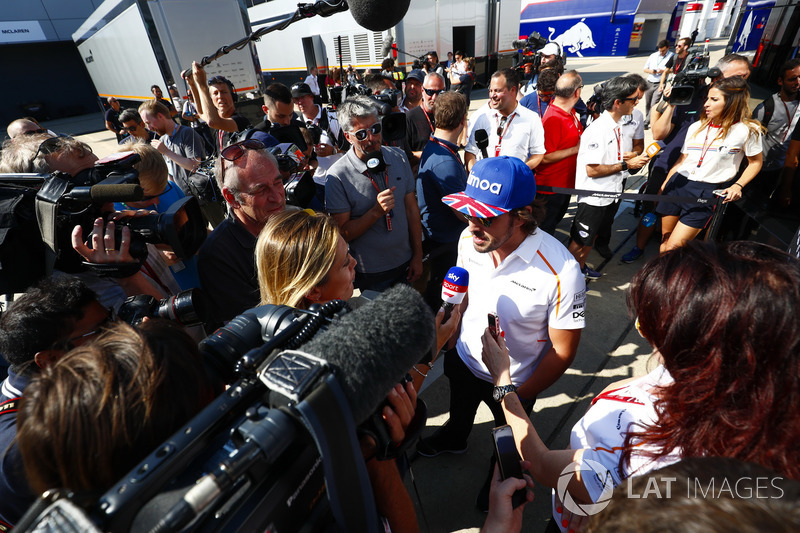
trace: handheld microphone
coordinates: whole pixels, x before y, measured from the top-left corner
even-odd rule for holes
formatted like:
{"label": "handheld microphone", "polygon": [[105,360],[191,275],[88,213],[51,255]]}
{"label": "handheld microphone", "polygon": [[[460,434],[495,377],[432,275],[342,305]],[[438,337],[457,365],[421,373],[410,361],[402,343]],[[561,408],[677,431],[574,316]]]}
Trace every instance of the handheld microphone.
{"label": "handheld microphone", "polygon": [[467,292],[469,280],[469,274],[467,270],[457,266],[453,266],[448,271],[443,281],[442,288],[442,296],[444,312],[443,323],[448,321],[454,307],[462,302]]}
{"label": "handheld microphone", "polygon": [[347,0],[352,15],[356,22],[361,26],[372,31],[384,31],[396,25],[402,20],[409,8],[410,0]]}
{"label": "handheld microphone", "polygon": [[665,143],[661,141],[655,141],[646,148],[645,152],[649,158],[651,158],[658,154],[665,146]]}
{"label": "handheld microphone", "polygon": [[489,137],[487,131],[483,129],[475,130],[475,140],[478,147],[481,151],[484,159],[488,158],[488,154],[487,150],[489,142]]}
{"label": "handheld microphone", "polygon": [[113,202],[121,202],[138,201],[143,198],[143,190],[141,186],[137,184],[118,184],[116,185],[99,185],[75,187],[64,195],[65,199],[98,204]]}

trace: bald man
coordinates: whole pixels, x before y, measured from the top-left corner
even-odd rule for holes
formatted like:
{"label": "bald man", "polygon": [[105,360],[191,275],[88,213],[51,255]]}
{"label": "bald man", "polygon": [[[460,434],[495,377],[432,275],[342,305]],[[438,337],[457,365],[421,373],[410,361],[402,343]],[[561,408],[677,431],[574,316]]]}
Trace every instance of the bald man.
{"label": "bald man", "polygon": [[36,123],[27,119],[17,119],[10,123],[7,128],[7,136],[12,139],[20,135],[43,133],[47,133],[47,130],[43,129]]}

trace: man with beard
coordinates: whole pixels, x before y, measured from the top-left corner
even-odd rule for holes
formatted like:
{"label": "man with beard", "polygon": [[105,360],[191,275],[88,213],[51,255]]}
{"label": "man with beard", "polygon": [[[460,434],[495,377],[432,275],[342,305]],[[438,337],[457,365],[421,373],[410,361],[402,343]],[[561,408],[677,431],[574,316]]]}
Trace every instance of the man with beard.
{"label": "man with beard", "polygon": [[381,291],[399,283],[416,281],[422,271],[421,221],[415,191],[414,178],[404,153],[392,147],[382,147],[381,124],[372,101],[366,96],[356,96],[345,101],[338,111],[338,118],[352,149],[329,169],[325,192],[327,212],[331,213],[357,262],[355,286],[363,291],[369,289]]}
{"label": "man with beard", "polygon": [[[445,203],[465,216],[470,223],[460,238],[457,264],[469,272],[470,280],[467,297],[462,304],[462,322],[456,346],[445,354],[444,371],[450,382],[450,417],[447,423],[432,435],[419,441],[418,451],[421,456],[434,457],[443,453],[462,453],[466,450],[475,415],[481,402],[485,402],[494,415],[496,427],[506,424],[501,402],[505,394],[516,393],[529,415],[538,395],[556,381],[573,362],[585,321],[585,284],[576,261],[558,240],[538,228],[532,205],[536,195],[536,186],[532,170],[517,158],[501,156],[478,161],[474,166],[464,191],[442,198]],[[481,355],[488,314],[496,315],[497,335],[503,335],[512,356],[510,382],[496,387]],[[489,476],[478,502],[479,508],[488,509]]]}

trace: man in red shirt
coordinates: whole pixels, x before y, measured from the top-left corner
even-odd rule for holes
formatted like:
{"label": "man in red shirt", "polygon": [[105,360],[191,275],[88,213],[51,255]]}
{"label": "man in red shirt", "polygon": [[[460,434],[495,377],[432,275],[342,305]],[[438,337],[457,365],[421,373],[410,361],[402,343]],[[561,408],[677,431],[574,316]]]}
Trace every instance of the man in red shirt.
{"label": "man in red shirt", "polygon": [[[582,80],[577,71],[571,70],[566,72],[558,79],[551,103],[542,117],[546,152],[542,161],[536,169],[536,181],[538,187],[546,186],[568,188],[574,188],[578,151],[583,128],[576,113],[573,108],[580,98],[582,85]],[[553,235],[557,225],[564,217],[570,200],[570,194],[553,193],[541,191],[537,192],[536,199],[544,201],[546,214],[540,228]]]}

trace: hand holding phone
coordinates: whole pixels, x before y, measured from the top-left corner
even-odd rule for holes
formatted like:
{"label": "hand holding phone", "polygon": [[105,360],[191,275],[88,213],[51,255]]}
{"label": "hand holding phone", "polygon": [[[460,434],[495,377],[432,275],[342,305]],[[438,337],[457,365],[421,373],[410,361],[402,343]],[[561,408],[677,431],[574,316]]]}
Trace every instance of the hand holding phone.
{"label": "hand holding phone", "polygon": [[488,326],[490,333],[495,340],[497,340],[500,333],[499,317],[496,313],[490,312],[488,315]]}
{"label": "hand holding phone", "polygon": [[[513,435],[512,428],[508,425],[504,425],[493,429],[492,431],[495,447],[495,455],[499,468],[502,480],[506,480],[510,477],[515,477],[520,479],[524,479],[521,466],[521,458],[517,450]],[[527,502],[527,489],[520,489],[513,494],[512,499],[512,505],[514,509]]]}

